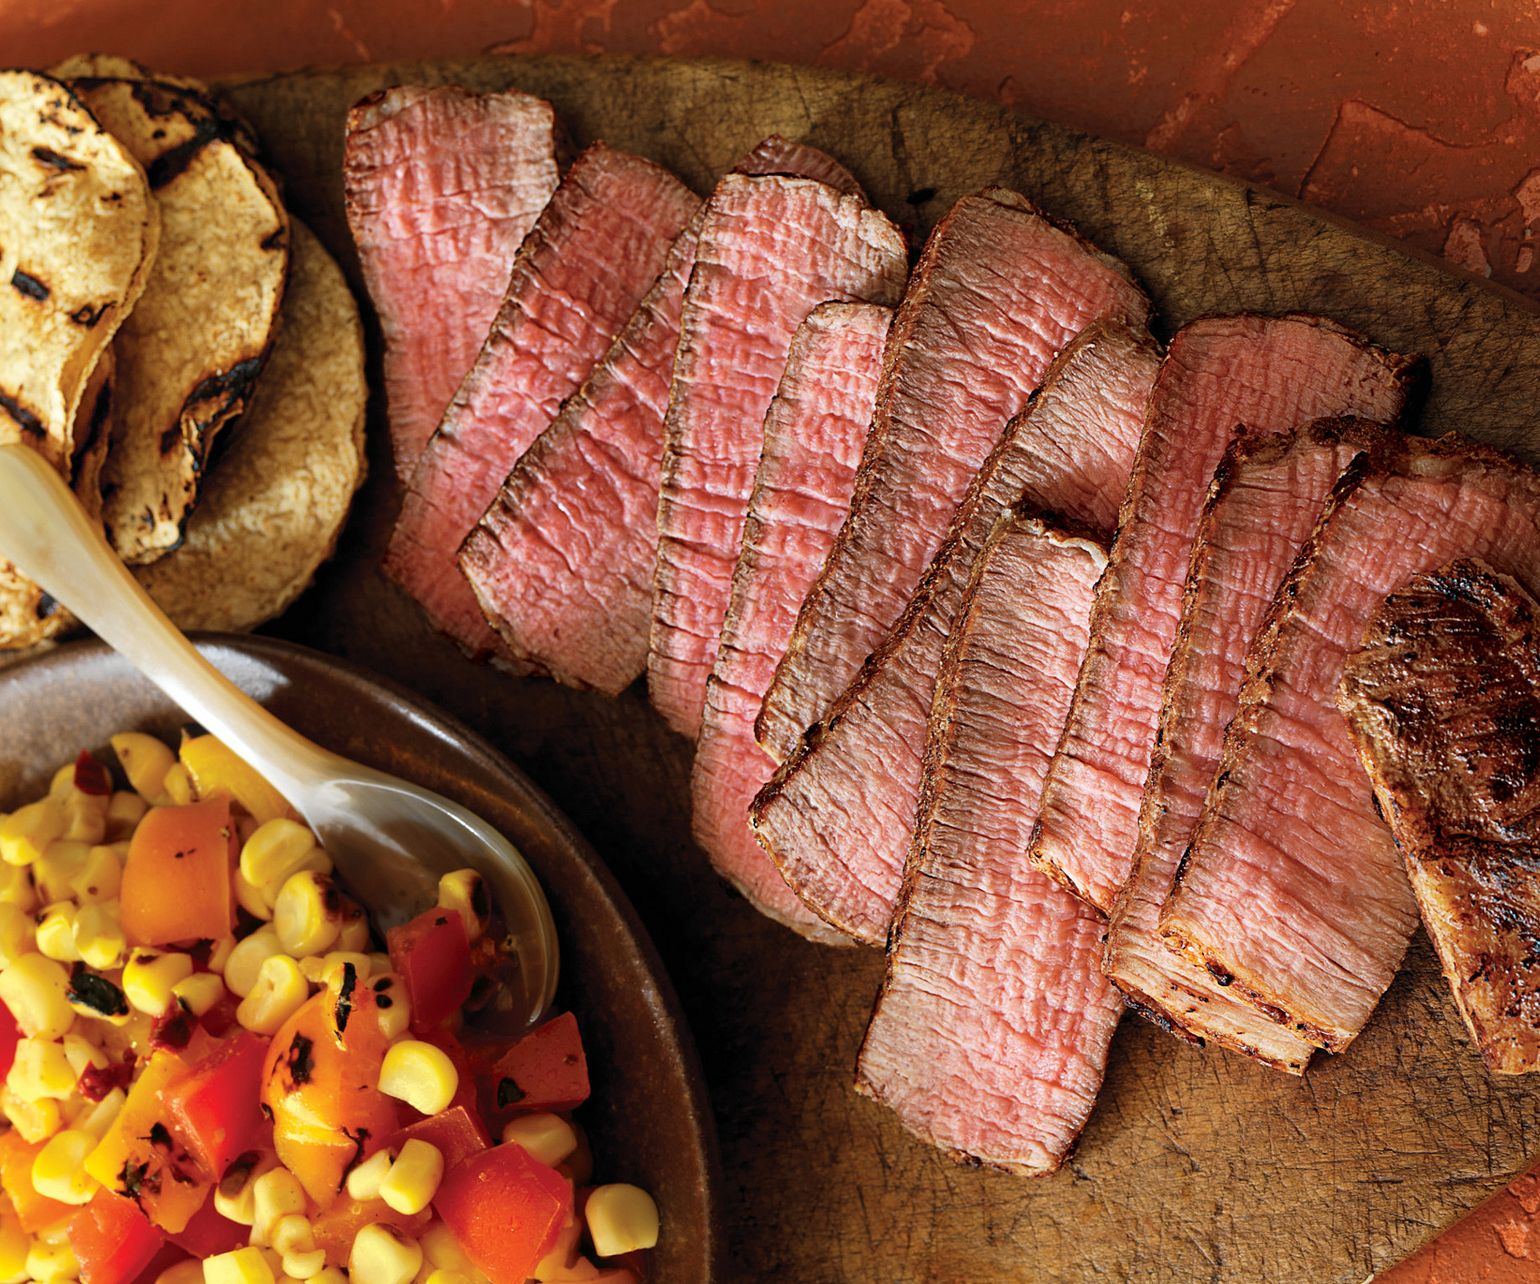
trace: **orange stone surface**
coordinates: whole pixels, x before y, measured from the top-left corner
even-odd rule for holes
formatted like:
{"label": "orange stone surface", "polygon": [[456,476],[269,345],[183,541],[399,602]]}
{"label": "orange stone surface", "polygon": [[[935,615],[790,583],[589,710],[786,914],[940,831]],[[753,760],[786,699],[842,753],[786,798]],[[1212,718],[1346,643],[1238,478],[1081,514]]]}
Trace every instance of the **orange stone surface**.
{"label": "orange stone surface", "polygon": [[[125,53],[155,68],[207,76],[478,52],[718,55],[814,64],[934,84],[1142,146],[1304,199],[1540,299],[1540,14],[1532,0],[1042,0],[1030,5],[1004,0],[423,0],[280,0],[234,5],[201,0],[7,0],[0,8],[0,46],[5,64],[41,66],[84,49]],[[1379,1277],[1382,1284],[1499,1284],[1540,1279],[1540,1176],[1528,1173],[1403,1265]]]}

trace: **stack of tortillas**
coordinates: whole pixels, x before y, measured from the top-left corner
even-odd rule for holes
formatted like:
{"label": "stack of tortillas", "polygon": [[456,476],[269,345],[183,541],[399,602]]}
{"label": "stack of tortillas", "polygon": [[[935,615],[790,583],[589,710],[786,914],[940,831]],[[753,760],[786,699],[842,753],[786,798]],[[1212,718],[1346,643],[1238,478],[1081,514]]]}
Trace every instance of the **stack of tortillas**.
{"label": "stack of tortillas", "polygon": [[[333,547],[363,473],[364,355],[357,309],[339,270],[309,231],[288,216],[247,126],[224,113],[201,84],[155,77],[126,60],[93,56],[71,60],[47,74],[0,71],[0,442],[25,442],[58,468],[157,601],[185,628],[246,629],[279,613],[302,591]],[[64,632],[73,622],[40,589],[0,561],[0,649],[27,647]]]}

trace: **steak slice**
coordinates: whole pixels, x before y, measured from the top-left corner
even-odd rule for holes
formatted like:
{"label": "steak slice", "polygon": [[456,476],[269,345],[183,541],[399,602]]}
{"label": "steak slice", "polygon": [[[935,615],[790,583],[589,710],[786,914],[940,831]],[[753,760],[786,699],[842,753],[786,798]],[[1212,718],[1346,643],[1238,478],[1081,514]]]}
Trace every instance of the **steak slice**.
{"label": "steak slice", "polygon": [[752,816],[756,834],[802,899],[832,925],[868,944],[885,941],[913,833],[930,710],[941,653],[976,558],[1000,514],[1019,500],[1035,511],[1060,513],[1108,538],[1113,530],[1158,362],[1150,339],[1119,324],[1094,327],[1072,343],[1053,365],[1026,413],[1011,421],[970,487],[935,558],[898,623],[833,707],[825,724],[801,743],[755,800]]}
{"label": "steak slice", "polygon": [[[684,296],[704,215],[703,205],[672,246],[663,271],[599,365],[519,461],[462,549],[460,563],[488,619],[512,654],[531,661],[560,682],[617,695],[644,671],[651,609],[663,427]],[[738,163],[740,173],[801,173],[859,195],[855,180],[831,156],[772,134]]]}
{"label": "steak slice", "polygon": [[1176,639],[1184,581],[1204,495],[1226,447],[1241,424],[1258,435],[1282,431],[1325,416],[1356,415],[1377,422],[1394,422],[1406,404],[1409,362],[1322,318],[1300,315],[1278,318],[1245,315],[1200,319],[1178,332],[1162,365],[1106,575],[1098,591],[1092,637],[1068,721],[1044,790],[1031,856],[1045,871],[1105,913],[1129,874],[1137,839],[1140,802],[1151,759],[1167,662]]}
{"label": "steak slice", "polygon": [[1047,219],[1016,191],[993,188],[962,198],[933,230],[895,320],[867,451],[851,511],[800,615],[757,726],[758,737],[778,762],[787,759],[805,730],[823,717],[899,617],[947,532],[948,524],[1007,421],[1024,410],[1055,357],[1073,337],[1099,318],[1121,320],[1141,330],[1149,318],[1149,302],[1121,264]]}
{"label": "steak slice", "polygon": [[787,176],[727,175],[710,200],[684,307],[665,429],[653,617],[648,660],[650,700],[673,729],[694,739],[700,730],[707,678],[714,663],[762,441],[763,422],[796,329],[818,303],[834,300],[895,304],[908,272],[903,236],[885,215],[821,182]]}
{"label": "steak slice", "polygon": [[981,557],[946,647],[932,715],[933,729],[913,859],[906,874],[885,980],[859,1056],[857,1089],[891,1106],[908,1129],[957,1158],[1029,1176],[1055,1171],[1072,1147],[1095,1103],[1122,1003],[1099,969],[1101,918],[1024,859],[1037,798],[1069,701],[1083,651],[1095,582],[1106,562],[1100,545],[1061,534],[1033,518],[1004,520]]}
{"label": "steak slice", "polygon": [[1198,525],[1175,644],[1165,678],[1153,759],[1142,799],[1133,868],[1114,904],[1108,927],[1104,968],[1133,1004],[1173,1032],[1238,1050],[1280,1069],[1302,1074],[1313,1050],[1310,1044],[1227,991],[1205,970],[1168,948],[1158,933],[1158,919],[1217,765],[1225,728],[1235,712],[1247,648],[1262,622],[1275,592],[1308,537],[1336,483],[1356,457],[1383,439],[1383,430],[1362,421],[1328,420],[1290,432],[1237,438],[1224,452]]}
{"label": "steak slice", "polygon": [[1500,1073],[1526,1073],[1540,1068],[1540,606],[1515,580],[1476,560],[1461,559],[1406,584],[1388,597],[1372,617],[1362,648],[1347,660],[1336,699],[1406,863],[1424,924],[1437,950],[1457,1006],[1489,1068]]}
{"label": "steak slice", "polygon": [[1448,436],[1436,442],[1409,440],[1360,481],[1350,471],[1276,597],[1250,650],[1236,714],[1226,733],[1220,765],[1161,919],[1162,934],[1281,1023],[1289,1024],[1316,1045],[1339,1051],[1356,1036],[1394,976],[1416,921],[1416,908],[1392,837],[1378,814],[1334,698],[1347,656],[1356,650],[1379,601],[1411,577],[1458,557],[1482,557],[1532,590],[1540,585],[1540,478],[1507,456]]}
{"label": "steak slice", "polygon": [[801,602],[847,511],[874,401],[891,310],[877,305],[829,303],[815,309],[795,334],[780,385],[765,419],[763,447],[715,667],[708,682],[705,712],[692,778],[694,833],[717,870],[763,912],[807,935],[849,944],[806,908],[756,841],[749,825],[749,805],[775,766],[754,738],[753,723]]}
{"label": "steak slice", "polygon": [[375,92],[354,106],[348,115],[343,164],[344,203],[366,286],[375,308],[384,340],[383,372],[396,473],[406,482],[493,324],[516,251],[555,190],[559,179],[555,113],[548,102],[517,92],[474,94],[461,88],[402,85]]}
{"label": "steak slice", "polygon": [[573,165],[517,253],[502,304],[480,352],[413,473],[386,560],[386,570],[422,605],[430,620],[474,657],[495,652],[499,646],[456,562],[458,548],[495,496],[511,468],[594,367],[663,269],[668,252],[699,203],[670,173],[644,159],[598,144],[584,152]]}

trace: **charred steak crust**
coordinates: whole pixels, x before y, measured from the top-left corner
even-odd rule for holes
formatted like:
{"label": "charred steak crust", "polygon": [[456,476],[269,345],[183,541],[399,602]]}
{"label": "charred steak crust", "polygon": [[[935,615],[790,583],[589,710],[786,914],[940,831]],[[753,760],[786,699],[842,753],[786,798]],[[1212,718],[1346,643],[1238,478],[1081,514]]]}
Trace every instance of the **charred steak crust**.
{"label": "charred steak crust", "polygon": [[1314,530],[1273,600],[1266,619],[1249,650],[1237,713],[1226,730],[1224,749],[1199,822],[1178,866],[1159,928],[1170,947],[1184,953],[1271,1018],[1294,1029],[1318,1047],[1340,1052],[1353,1039],[1296,1010],[1300,1006],[1211,950],[1181,925],[1173,910],[1191,881],[1194,856],[1210,842],[1221,821],[1224,795],[1245,781],[1248,739],[1267,710],[1270,695],[1279,677],[1280,643],[1298,597],[1320,561],[1337,513],[1369,479],[1385,475],[1458,479],[1464,475],[1484,471],[1501,474],[1525,500],[1528,511],[1540,516],[1540,474],[1510,453],[1450,433],[1436,439],[1396,438],[1380,451],[1358,457],[1337,484]]}
{"label": "charred steak crust", "polygon": [[1409,582],[1386,598],[1367,628],[1363,646],[1345,664],[1336,699],[1407,865],[1414,892],[1458,1009],[1488,1066],[1499,1073],[1524,1073],[1540,1068],[1540,685],[1540,608],[1520,584],[1477,559],[1459,559]]}

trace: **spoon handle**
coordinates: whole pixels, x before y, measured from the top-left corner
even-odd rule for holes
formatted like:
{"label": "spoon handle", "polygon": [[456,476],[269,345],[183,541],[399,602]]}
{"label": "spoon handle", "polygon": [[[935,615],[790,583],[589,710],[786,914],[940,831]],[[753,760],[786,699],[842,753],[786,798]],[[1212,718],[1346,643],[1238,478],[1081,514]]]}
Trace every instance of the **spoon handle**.
{"label": "spoon handle", "polygon": [[39,454],[23,445],[0,445],[0,557],[8,560],[84,623],[192,717],[250,763],[302,812],[309,784],[324,778],[331,755],[291,729],[237,688],[209,662],[160,609],[117,556],[60,475]]}

